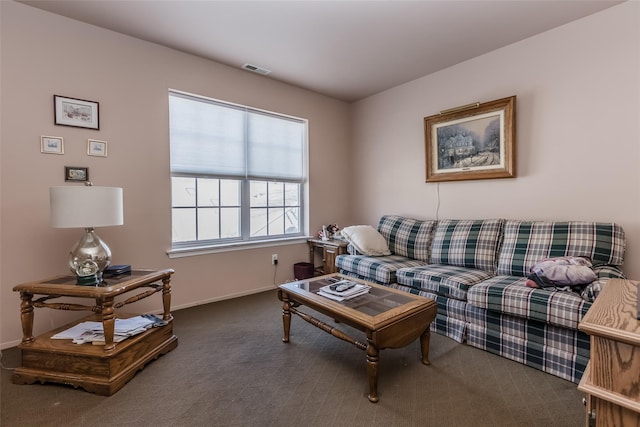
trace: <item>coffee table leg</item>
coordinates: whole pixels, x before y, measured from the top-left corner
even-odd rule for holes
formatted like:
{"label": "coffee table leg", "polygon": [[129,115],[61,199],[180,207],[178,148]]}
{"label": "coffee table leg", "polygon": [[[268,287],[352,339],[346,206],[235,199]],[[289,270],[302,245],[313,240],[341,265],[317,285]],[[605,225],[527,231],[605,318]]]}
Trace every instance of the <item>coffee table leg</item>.
{"label": "coffee table leg", "polygon": [[290,308],[291,306],[290,302],[285,295],[283,298],[283,321],[284,333],[283,342],[288,343],[290,334],[291,314]]}
{"label": "coffee table leg", "polygon": [[371,402],[375,403],[379,401],[377,392],[378,374],[379,351],[377,347],[369,340],[368,345],[366,350],[367,360],[367,371],[368,375],[370,392],[369,393],[368,398]]}
{"label": "coffee table leg", "polygon": [[426,365],[430,365],[429,357],[430,337],[430,327],[427,327],[427,328],[424,333],[420,336],[421,349],[422,359],[422,363]]}

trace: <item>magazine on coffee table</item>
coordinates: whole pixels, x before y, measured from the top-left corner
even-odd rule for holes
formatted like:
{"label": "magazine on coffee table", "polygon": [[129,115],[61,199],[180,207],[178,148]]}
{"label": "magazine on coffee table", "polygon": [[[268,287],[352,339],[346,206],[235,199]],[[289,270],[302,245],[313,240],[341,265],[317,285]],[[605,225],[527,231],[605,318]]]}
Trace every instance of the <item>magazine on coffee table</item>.
{"label": "magazine on coffee table", "polygon": [[370,289],[370,286],[347,280],[341,280],[330,285],[326,285],[318,290],[318,294],[325,297],[338,301],[343,301],[349,299],[368,293]]}

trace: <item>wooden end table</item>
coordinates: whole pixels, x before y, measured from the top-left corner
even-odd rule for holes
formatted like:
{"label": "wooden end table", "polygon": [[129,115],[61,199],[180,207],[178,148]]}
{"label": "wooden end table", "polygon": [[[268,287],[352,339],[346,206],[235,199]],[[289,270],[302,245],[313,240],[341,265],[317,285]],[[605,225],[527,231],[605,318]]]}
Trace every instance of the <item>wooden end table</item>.
{"label": "wooden end table", "polygon": [[[367,369],[369,384],[368,400],[374,403],[379,401],[377,388],[378,382],[378,373],[379,351],[388,348],[401,348],[420,338],[423,364],[429,365],[430,324],[435,319],[437,311],[437,303],[433,300],[338,274],[332,274],[311,279],[288,283],[278,286],[278,297],[283,303],[284,343],[289,342],[290,332],[291,314],[295,314],[315,326],[336,337],[352,344],[366,352]],[[349,300],[338,302],[317,294],[320,288],[331,283],[330,278],[347,279],[371,286],[370,293]],[[360,341],[351,337],[336,327],[325,323],[300,310],[301,304],[365,333],[367,342]]]}
{"label": "wooden end table", "polygon": [[[135,270],[130,273],[105,279],[101,286],[76,286],[76,276],[60,276],[15,286],[12,290],[20,292],[23,338],[18,347],[21,351],[22,365],[14,370],[12,381],[17,384],[28,384],[50,382],[72,385],[100,395],[111,395],[120,389],[147,363],[175,348],[179,342],[173,332],[173,317],[170,312],[171,290],[170,279],[175,270],[167,269],[159,271]],[[158,292],[162,293],[163,319],[168,325],[151,329],[118,343],[114,343],[115,310],[152,295]],[[34,307],[78,311],[91,311],[95,314],[35,337],[33,331]],[[104,324],[105,345],[75,344],[68,340],[50,339],[56,334],[84,321],[98,321]],[[95,300],[95,305],[91,306],[66,302],[48,302],[59,297],[86,298]],[[115,298],[136,290],[142,291],[120,302],[115,302]],[[128,318],[136,315],[117,312],[119,318]],[[35,295],[40,296],[34,300]]]}
{"label": "wooden end table", "polygon": [[607,426],[615,427],[640,425],[640,355],[640,322],[637,318],[638,308],[638,290],[639,282],[611,278],[579,324],[579,329],[590,335],[590,360],[577,389],[587,394],[587,413],[586,426],[591,425],[592,410],[595,413],[595,422],[598,427]]}
{"label": "wooden end table", "polygon": [[[324,275],[338,272],[335,264],[336,258],[339,255],[347,253],[348,242],[336,239],[323,240],[318,238],[309,238],[308,242],[310,254],[310,263],[314,265],[314,272],[318,275]],[[318,267],[315,267],[315,253],[318,248],[322,251],[322,265]]]}

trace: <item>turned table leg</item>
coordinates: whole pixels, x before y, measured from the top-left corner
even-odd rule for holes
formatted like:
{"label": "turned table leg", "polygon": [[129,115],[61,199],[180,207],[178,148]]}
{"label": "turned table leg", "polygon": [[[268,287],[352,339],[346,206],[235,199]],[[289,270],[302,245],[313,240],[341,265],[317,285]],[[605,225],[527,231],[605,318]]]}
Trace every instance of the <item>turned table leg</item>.
{"label": "turned table leg", "polygon": [[368,398],[371,402],[376,403],[379,401],[377,390],[378,376],[379,350],[371,340],[368,340],[368,343],[366,351],[367,367],[367,371],[368,375],[370,392],[369,393]]}
{"label": "turned table leg", "polygon": [[115,348],[114,337],[115,321],[114,304],[114,300],[110,298],[99,302],[98,306],[99,305],[102,318],[103,327],[103,331],[105,339],[105,345],[104,350],[106,351],[111,350]]}
{"label": "turned table leg", "polygon": [[279,291],[278,294],[280,300],[283,301],[283,321],[284,335],[282,341],[288,344],[290,336],[291,313],[290,309],[291,307],[291,303],[286,295]]}
{"label": "turned table leg", "polygon": [[422,363],[426,365],[430,365],[429,357],[430,337],[430,327],[427,328],[420,337],[421,352],[422,358]]}
{"label": "turned table leg", "polygon": [[21,306],[21,322],[23,333],[22,343],[28,343],[34,340],[33,332],[33,328],[34,310],[32,303],[33,294],[26,292],[20,292]]}
{"label": "turned table leg", "polygon": [[163,313],[163,320],[167,321],[172,320],[172,316],[170,312],[171,302],[171,280],[170,275],[162,279],[163,287],[162,291]]}

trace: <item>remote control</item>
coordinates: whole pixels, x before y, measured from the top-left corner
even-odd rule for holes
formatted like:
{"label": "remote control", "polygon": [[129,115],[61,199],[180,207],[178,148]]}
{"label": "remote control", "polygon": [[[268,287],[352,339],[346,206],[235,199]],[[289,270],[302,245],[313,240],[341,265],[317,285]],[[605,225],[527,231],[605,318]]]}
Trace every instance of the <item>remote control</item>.
{"label": "remote control", "polygon": [[337,285],[332,285],[331,288],[335,291],[339,292],[343,292],[354,287],[356,285],[353,283],[345,283]]}

